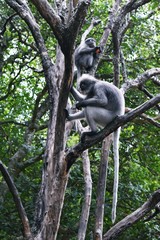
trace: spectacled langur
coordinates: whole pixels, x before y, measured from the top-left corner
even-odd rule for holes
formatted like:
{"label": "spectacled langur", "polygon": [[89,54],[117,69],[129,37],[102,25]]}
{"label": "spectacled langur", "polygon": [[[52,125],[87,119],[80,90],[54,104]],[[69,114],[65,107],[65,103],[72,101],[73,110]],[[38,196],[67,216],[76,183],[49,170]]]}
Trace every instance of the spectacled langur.
{"label": "spectacled langur", "polygon": [[[83,133],[89,135],[93,135],[97,133],[98,126],[102,127],[106,127],[113,119],[120,115],[124,115],[125,103],[123,93],[117,87],[110,83],[98,80],[92,76],[87,74],[83,74],[79,80],[79,85],[80,89],[83,94],[82,94],[73,87],[71,90],[71,92],[76,101],[79,101],[76,104],[76,108],[78,109],[82,107],[82,111],[79,111],[73,114],[69,114],[67,110],[67,118],[69,121],[79,119],[86,119],[86,120],[91,130],[92,131]],[[119,147],[120,127],[114,133],[113,140],[114,162],[114,182],[113,191],[112,214],[112,221],[114,224],[116,217],[116,211],[118,190],[119,174]],[[82,140],[84,136],[83,134]]]}
{"label": "spectacled langur", "polygon": [[77,68],[77,79],[85,72],[89,72],[92,68],[94,65],[95,61],[100,53],[101,53],[101,48],[96,46],[96,40],[93,38],[89,38],[84,41],[76,48],[75,53],[75,64]]}

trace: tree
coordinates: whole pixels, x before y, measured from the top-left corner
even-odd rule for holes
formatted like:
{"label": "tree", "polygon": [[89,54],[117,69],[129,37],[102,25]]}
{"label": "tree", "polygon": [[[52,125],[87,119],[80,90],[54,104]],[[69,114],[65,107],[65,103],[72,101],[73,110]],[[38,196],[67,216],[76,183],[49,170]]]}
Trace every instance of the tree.
{"label": "tree", "polygon": [[[138,117],[139,121],[143,119],[159,129],[159,110],[160,94],[158,94],[160,68],[158,68],[158,54],[156,48],[158,41],[157,33],[154,28],[155,34],[151,39],[155,52],[150,55],[145,54],[145,59],[149,59],[147,63],[143,63],[137,71],[137,62],[134,66],[134,61],[139,61],[137,57],[144,46],[137,48],[132,53],[132,48],[129,44],[128,36],[134,39],[132,32],[142,19],[148,20],[148,25],[144,26],[144,35],[146,26],[152,27],[152,16],[156,16],[158,1],[144,0],[124,2],[116,0],[111,9],[102,1],[97,2],[104,14],[102,19],[104,26],[99,35],[99,44],[103,50],[100,58],[94,67],[97,72],[97,76],[107,79],[112,71],[112,64],[106,68],[107,57],[104,55],[113,52],[113,75],[109,78],[113,78],[113,83],[118,86],[122,82],[121,87],[126,96],[129,90],[135,91],[132,96],[137,93],[137,89],[151,99],[145,102],[138,100],[133,103],[134,110],[126,109],[127,113],[123,116],[117,118],[108,126],[92,138],[88,138],[74,146],[67,148],[67,140],[72,131],[73,123],[65,123],[65,117],[64,110],[67,104],[70,88],[73,83],[73,56],[76,40],[80,35],[88,15],[95,6],[90,0],[76,1],[59,1],[33,0],[29,3],[23,0],[5,0],[6,4],[12,9],[3,25],[1,32],[1,50],[2,59],[0,68],[6,70],[1,73],[7,81],[3,83],[1,102],[3,107],[7,112],[9,108],[4,100],[8,99],[16,93],[22,94],[26,100],[30,98],[34,99],[34,104],[28,108],[28,112],[24,111],[22,102],[22,109],[17,110],[21,119],[17,121],[15,112],[1,122],[2,133],[7,141],[6,129],[2,126],[9,124],[24,127],[25,131],[20,130],[21,137],[19,147],[11,148],[9,160],[1,162],[0,167],[4,179],[7,183],[12,194],[22,221],[24,237],[28,239],[57,239],[64,199],[70,170],[74,165],[77,158],[83,153],[85,181],[85,200],[77,239],[85,239],[91,198],[91,182],[88,149],[104,140],[100,167],[99,188],[94,234],[94,239],[102,239],[103,231],[104,197],[106,181],[107,162],[111,141],[110,135],[118,126],[123,126]],[[21,171],[43,159],[42,181],[36,206],[35,229],[34,235],[31,229],[15,185],[11,178],[17,180]],[[123,219],[123,229],[120,222],[104,234],[103,239],[114,239],[122,231],[140,219],[157,206],[160,200],[160,194],[159,189],[141,208],[126,219],[130,219],[130,225]],[[18,87],[22,82],[23,78],[29,81],[29,91],[25,93]],[[91,25],[85,31],[83,37],[87,36],[91,30],[97,32],[95,21],[90,21]],[[45,134],[43,130],[48,126],[46,144],[44,148],[44,141],[37,143]],[[84,128],[78,123],[79,132]],[[12,28],[12,32],[7,29],[8,24]],[[2,13],[8,16],[8,9]],[[3,163],[7,164],[10,174],[6,168]],[[146,11],[147,15],[143,17],[143,11]],[[17,129],[14,129],[13,133],[18,134]],[[19,51],[13,52],[20,45]],[[103,64],[103,71],[98,67]],[[33,76],[28,71],[32,69]],[[45,83],[41,80],[44,75]],[[148,115],[143,113],[149,110]],[[28,36],[23,35],[24,30]],[[33,149],[30,155],[31,145]],[[53,62],[52,55],[56,61]],[[5,60],[9,66],[5,65]],[[8,79],[11,74],[11,80]],[[16,37],[16,41],[12,41]]]}

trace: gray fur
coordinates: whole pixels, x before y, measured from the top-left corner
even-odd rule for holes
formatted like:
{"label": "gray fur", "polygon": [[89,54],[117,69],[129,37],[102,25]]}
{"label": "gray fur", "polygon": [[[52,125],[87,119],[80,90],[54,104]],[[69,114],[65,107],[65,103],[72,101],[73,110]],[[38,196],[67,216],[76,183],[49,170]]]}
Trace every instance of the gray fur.
{"label": "gray fur", "polygon": [[[124,97],[121,91],[117,87],[110,83],[98,80],[92,76],[87,74],[83,74],[79,80],[79,88],[83,94],[81,94],[73,87],[71,91],[74,97],[78,102],[76,105],[77,108],[83,108],[83,110],[73,114],[68,115],[68,120],[85,119],[90,127],[91,131],[90,133],[95,133],[97,132],[99,126],[104,128],[106,126],[117,116],[124,114],[125,104]],[[115,167],[114,174],[113,200],[112,207],[112,222],[114,223],[116,218],[116,214],[117,198],[118,193],[119,171],[119,147],[120,127],[114,133],[113,141],[114,163]]]}

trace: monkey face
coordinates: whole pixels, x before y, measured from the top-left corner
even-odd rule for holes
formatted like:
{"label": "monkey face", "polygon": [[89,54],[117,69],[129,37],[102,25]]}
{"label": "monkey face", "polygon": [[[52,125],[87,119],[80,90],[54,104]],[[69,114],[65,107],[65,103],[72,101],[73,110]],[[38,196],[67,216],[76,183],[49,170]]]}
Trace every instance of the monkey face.
{"label": "monkey face", "polygon": [[80,89],[83,93],[87,88],[87,86],[86,81],[81,81],[80,85]]}
{"label": "monkey face", "polygon": [[90,48],[96,47],[96,42],[94,38],[89,38],[85,40],[85,43],[88,45],[86,46],[92,47]]}
{"label": "monkey face", "polygon": [[80,87],[80,91],[84,94],[88,94],[91,90],[91,89],[95,83],[95,82],[90,81],[92,80],[85,79],[80,82],[80,86],[78,87]]}

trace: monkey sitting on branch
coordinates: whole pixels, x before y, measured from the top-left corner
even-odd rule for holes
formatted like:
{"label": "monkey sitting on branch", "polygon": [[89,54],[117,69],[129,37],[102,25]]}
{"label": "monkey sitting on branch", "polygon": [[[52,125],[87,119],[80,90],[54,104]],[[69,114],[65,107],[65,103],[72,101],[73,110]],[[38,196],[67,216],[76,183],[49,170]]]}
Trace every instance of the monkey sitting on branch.
{"label": "monkey sitting on branch", "polygon": [[98,57],[98,56],[101,52],[101,47],[96,46],[96,40],[93,38],[89,38],[84,41],[82,41],[80,45],[76,48],[75,53],[75,63],[77,70],[77,80],[84,72],[88,72],[93,69],[91,68],[94,66],[95,62]]}
{"label": "monkey sitting on branch", "polygon": [[[69,114],[66,109],[67,119],[70,121],[80,119],[85,119],[89,126],[91,130],[90,132],[84,132],[80,141],[84,141],[85,135],[93,136],[92,135],[96,134],[98,130],[98,126],[105,127],[118,116],[124,114],[125,107],[125,103],[123,93],[117,87],[110,83],[98,80],[94,77],[87,74],[83,74],[79,80],[79,87],[82,94],[73,87],[72,86],[71,92],[73,96],[78,103],[75,104],[77,109],[83,108],[82,110],[77,112],[73,114]],[[114,183],[113,192],[112,215],[112,222],[114,222],[116,217],[116,211],[118,190],[119,172],[119,147],[120,127],[113,133],[113,141],[114,163]]]}

